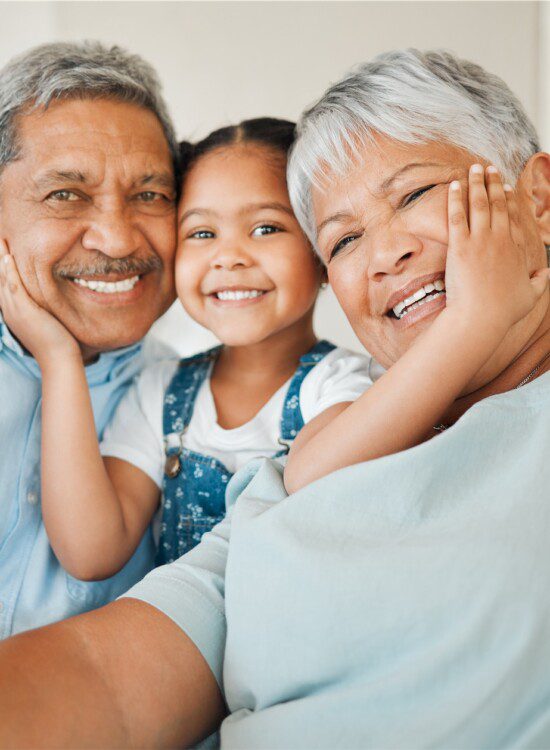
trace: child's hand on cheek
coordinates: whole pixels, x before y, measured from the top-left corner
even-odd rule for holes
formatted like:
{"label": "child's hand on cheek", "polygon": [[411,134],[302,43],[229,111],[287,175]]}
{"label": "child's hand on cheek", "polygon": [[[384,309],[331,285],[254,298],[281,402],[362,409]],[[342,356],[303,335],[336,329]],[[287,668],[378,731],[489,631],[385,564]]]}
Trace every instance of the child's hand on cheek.
{"label": "child's hand on cheek", "polygon": [[4,241],[0,239],[0,309],[5,322],[10,330],[20,342],[35,358],[41,366],[63,353],[81,356],[77,342],[69,332],[58,320],[32,300],[21,281],[14,259]]}
{"label": "child's hand on cheek", "polygon": [[549,268],[540,269],[530,276],[528,271],[525,243],[518,222],[518,208],[512,187],[503,185],[497,169],[489,166],[485,172],[481,164],[475,164],[470,168],[468,196],[468,217],[465,210],[459,181],[450,184],[448,199],[449,238],[446,271],[446,313],[465,317],[471,321],[473,334],[482,329],[489,330],[502,337],[510,327],[523,318],[532,310],[548,286],[550,275]]}

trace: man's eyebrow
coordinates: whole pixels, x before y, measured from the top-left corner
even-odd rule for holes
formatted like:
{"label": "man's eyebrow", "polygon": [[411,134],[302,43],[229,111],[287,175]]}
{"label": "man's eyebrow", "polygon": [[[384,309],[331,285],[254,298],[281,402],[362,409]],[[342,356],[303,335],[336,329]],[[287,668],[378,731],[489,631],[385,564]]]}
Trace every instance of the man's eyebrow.
{"label": "man's eyebrow", "polygon": [[146,174],[134,181],[133,186],[135,187],[148,185],[152,183],[173,190],[175,186],[175,180],[173,175],[168,172],[153,172]]}
{"label": "man's eyebrow", "polygon": [[85,174],[76,170],[49,170],[35,178],[34,182],[38,185],[47,185],[62,182],[67,182],[84,184],[88,181]]}
{"label": "man's eyebrow", "polygon": [[414,162],[406,165],[397,170],[382,182],[378,189],[382,193],[386,193],[397,179],[407,173],[408,171],[419,168],[424,168],[439,167],[444,165],[439,163],[427,162]]}

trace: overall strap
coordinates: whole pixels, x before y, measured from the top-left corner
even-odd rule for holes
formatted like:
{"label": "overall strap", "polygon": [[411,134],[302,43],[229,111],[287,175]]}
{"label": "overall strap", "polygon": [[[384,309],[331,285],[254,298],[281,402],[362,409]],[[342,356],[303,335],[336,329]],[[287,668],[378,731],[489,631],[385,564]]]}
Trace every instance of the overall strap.
{"label": "overall strap", "polygon": [[330,352],[335,349],[335,345],[325,340],[320,340],[313,347],[300,358],[298,367],[291,381],[285,397],[280,424],[280,434],[279,443],[285,448],[284,453],[288,452],[290,445],[298,433],[305,426],[300,406],[300,390],[304,379],[315,366]]}
{"label": "overall strap", "polygon": [[211,368],[219,353],[221,346],[217,346],[209,350],[180,361],[179,365],[166,391],[163,409],[163,427],[165,451],[166,456],[181,454],[183,446],[183,436],[191,420],[198,391],[209,373]]}

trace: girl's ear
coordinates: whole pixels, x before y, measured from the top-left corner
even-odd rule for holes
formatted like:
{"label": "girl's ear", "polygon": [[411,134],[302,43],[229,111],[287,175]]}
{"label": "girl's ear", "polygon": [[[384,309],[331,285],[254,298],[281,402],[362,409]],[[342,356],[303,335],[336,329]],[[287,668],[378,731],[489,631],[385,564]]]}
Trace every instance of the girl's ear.
{"label": "girl's ear", "polygon": [[533,217],[537,225],[542,240],[546,245],[550,245],[550,153],[540,152],[531,157],[525,167],[519,180],[531,201],[531,208]]}

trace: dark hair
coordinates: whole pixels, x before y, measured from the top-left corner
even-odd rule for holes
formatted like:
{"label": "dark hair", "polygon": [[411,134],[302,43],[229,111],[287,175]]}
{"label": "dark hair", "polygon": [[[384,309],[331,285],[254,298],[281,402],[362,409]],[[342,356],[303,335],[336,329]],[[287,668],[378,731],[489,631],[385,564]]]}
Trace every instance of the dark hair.
{"label": "dark hair", "polygon": [[193,164],[202,156],[216,149],[237,144],[256,144],[266,147],[279,154],[286,160],[289,151],[294,142],[295,136],[295,123],[290,121],[276,118],[263,117],[246,120],[236,125],[232,125],[220,128],[214,131],[202,140],[194,144],[184,141],[180,143],[180,174],[182,178]]}

